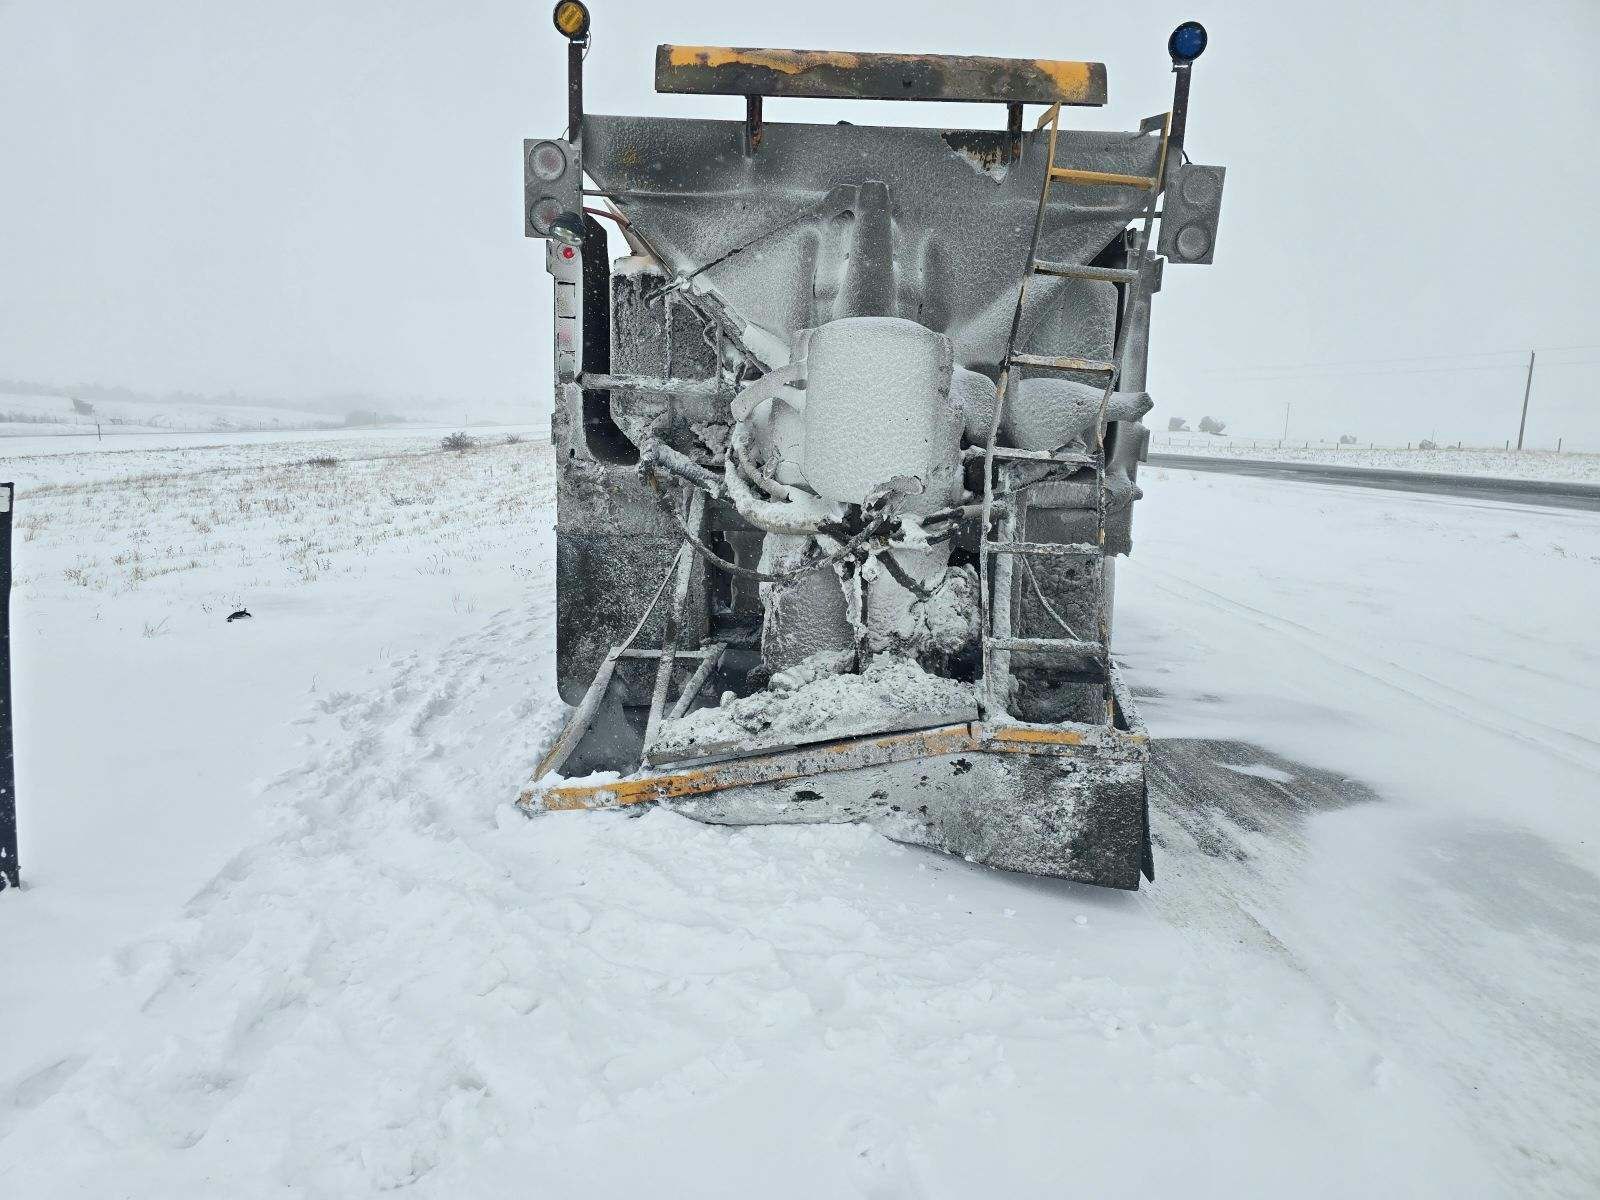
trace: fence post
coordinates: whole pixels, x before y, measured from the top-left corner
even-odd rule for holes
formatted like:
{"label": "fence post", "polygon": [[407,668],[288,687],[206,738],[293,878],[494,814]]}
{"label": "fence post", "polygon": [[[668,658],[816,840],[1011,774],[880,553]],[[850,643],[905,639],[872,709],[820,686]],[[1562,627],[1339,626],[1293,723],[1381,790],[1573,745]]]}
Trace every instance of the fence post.
{"label": "fence post", "polygon": [[10,482],[0,484],[0,891],[20,886],[16,811],[12,699],[10,685],[10,599],[12,580],[12,532],[15,486]]}

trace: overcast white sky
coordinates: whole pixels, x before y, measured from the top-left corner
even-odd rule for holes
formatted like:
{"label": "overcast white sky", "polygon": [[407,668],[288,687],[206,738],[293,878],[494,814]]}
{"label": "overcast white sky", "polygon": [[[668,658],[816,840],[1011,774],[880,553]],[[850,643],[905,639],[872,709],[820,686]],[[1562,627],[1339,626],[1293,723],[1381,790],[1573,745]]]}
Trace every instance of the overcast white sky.
{"label": "overcast white sky", "polygon": [[[0,377],[303,398],[353,391],[388,399],[439,398],[441,412],[531,419],[549,412],[548,290],[539,245],[521,237],[521,138],[559,131],[564,119],[564,54],[544,0],[273,0],[0,0]],[[1497,441],[1514,436],[1527,348],[1540,347],[1529,440],[1600,448],[1600,241],[1597,236],[1600,3],[1289,5],[1281,1],[1058,4],[972,0],[900,5],[814,0],[780,6],[713,0],[668,5],[596,0],[587,89],[592,111],[739,116],[739,100],[654,96],[651,52],[658,41],[1089,58],[1108,63],[1111,106],[1071,114],[1088,127],[1126,127],[1170,102],[1165,36],[1180,18],[1205,20],[1213,43],[1196,69],[1188,147],[1193,158],[1230,168],[1216,266],[1172,269],[1156,310],[1151,382],[1155,416],[1221,414],[1237,432],[1277,434],[1292,400],[1291,436]],[[1000,108],[769,102],[768,119],[1001,126]]]}

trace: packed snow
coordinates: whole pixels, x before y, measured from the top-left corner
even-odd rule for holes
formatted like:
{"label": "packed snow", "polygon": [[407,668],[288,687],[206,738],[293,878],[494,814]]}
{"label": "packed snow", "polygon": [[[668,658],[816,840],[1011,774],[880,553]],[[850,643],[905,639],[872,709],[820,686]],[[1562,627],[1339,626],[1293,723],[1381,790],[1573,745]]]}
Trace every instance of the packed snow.
{"label": "packed snow", "polygon": [[704,708],[663,724],[652,750],[654,758],[682,758],[716,753],[733,745],[754,746],[799,744],[864,733],[970,720],[978,715],[973,686],[929,673],[910,659],[887,654],[872,656],[856,674],[852,653],[823,651],[776,675],[770,688],[740,698],[727,692],[718,706]]}
{"label": "packed snow", "polygon": [[1444,447],[1433,450],[1389,447],[1341,446],[1335,443],[1306,443],[1154,432],[1150,445],[1151,452],[1279,462],[1290,462],[1520,479],[1600,483],[1600,454],[1542,449],[1516,450]]}
{"label": "packed snow", "polygon": [[[425,1195],[981,1196],[1038,1194],[1580,1196],[1600,1190],[1600,857],[1593,804],[1600,768],[1593,597],[1600,592],[1600,521],[1594,514],[1146,468],[1133,557],[1119,569],[1117,648],[1162,754],[1215,757],[1218,777],[1286,797],[1282,810],[1202,809],[1157,791],[1157,881],[1135,895],[1006,874],[891,843],[860,827],[710,828],[666,811],[522,816],[512,803],[564,717],[553,683],[549,445],[498,439],[452,454],[429,438],[351,436],[5,460],[20,482],[14,615],[24,889],[0,894],[0,1183],[15,1196],[364,1196],[405,1186]],[[1315,768],[1363,786],[1370,800],[1314,811],[1290,801]]]}

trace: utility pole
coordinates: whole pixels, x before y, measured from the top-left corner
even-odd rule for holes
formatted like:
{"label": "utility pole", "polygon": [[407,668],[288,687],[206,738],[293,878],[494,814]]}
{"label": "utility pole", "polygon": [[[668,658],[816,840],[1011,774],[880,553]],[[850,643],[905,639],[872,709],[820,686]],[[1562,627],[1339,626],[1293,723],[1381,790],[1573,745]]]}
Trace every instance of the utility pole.
{"label": "utility pole", "polygon": [[1292,402],[1286,402],[1285,407],[1285,416],[1283,433],[1279,443],[1279,448],[1282,448],[1284,441],[1287,439]]}
{"label": "utility pole", "polygon": [[1519,428],[1518,445],[1518,451],[1523,450],[1526,421],[1535,363],[1536,351],[1530,351],[1530,356],[1525,387],[1525,391]]}
{"label": "utility pole", "polygon": [[20,886],[20,875],[16,811],[12,701],[10,689],[9,611],[12,576],[11,561],[13,514],[15,487],[10,482],[0,484],[0,892]]}

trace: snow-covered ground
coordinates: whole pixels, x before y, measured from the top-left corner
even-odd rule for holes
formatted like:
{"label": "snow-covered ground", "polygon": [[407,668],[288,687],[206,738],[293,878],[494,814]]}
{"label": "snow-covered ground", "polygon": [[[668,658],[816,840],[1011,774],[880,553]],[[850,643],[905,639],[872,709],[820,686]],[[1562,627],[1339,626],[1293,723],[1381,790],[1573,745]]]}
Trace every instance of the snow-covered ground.
{"label": "snow-covered ground", "polygon": [[1444,448],[1433,450],[1338,445],[1330,443],[1276,443],[1270,440],[1178,433],[1152,432],[1151,452],[1271,461],[1294,462],[1538,480],[1560,480],[1600,484],[1600,453],[1556,452],[1548,449],[1516,451],[1493,448]]}
{"label": "snow-covered ground", "polygon": [[[101,400],[88,402],[89,411],[78,411],[70,397],[0,392],[0,438],[78,435],[93,438],[180,431],[231,432],[254,430],[299,430],[337,428],[344,423],[326,413],[263,405],[169,401]],[[0,448],[9,446],[8,442],[0,441]]]}
{"label": "snow-covered ground", "polygon": [[[1054,1194],[1580,1196],[1600,1189],[1600,858],[1594,806],[1600,769],[1593,597],[1600,592],[1600,520],[1591,514],[1146,468],[1135,558],[1120,569],[1118,647],[1171,772],[1207,762],[1283,808],[1188,797],[1158,772],[1157,883],[1134,895],[1003,874],[889,843],[854,826],[719,830],[668,813],[519,816],[510,803],[562,718],[552,685],[550,450],[532,440],[444,454],[429,437],[313,440],[6,462],[22,482],[15,615],[25,890],[0,895],[0,1187],[15,1195],[358,1196],[407,1185],[427,1195],[949,1196]],[[1369,798],[1318,810],[1291,800],[1314,774]]]}

